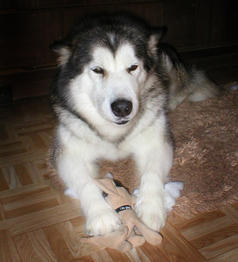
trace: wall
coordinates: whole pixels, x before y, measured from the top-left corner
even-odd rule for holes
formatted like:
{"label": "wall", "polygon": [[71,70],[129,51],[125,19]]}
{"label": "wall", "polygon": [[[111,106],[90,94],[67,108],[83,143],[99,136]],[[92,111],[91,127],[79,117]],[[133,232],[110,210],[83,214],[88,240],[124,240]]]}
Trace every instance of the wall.
{"label": "wall", "polygon": [[42,95],[47,93],[56,68],[56,56],[49,48],[49,44],[65,35],[75,20],[79,17],[87,14],[105,11],[111,12],[118,11],[129,11],[138,14],[150,21],[152,25],[159,26],[165,26],[169,29],[164,40],[175,46],[183,55],[190,54],[205,55],[203,54],[213,52],[228,52],[238,50],[238,20],[237,18],[238,8],[236,4],[236,0],[171,0],[157,1],[153,0],[149,1],[141,0],[116,0],[112,1],[106,0],[77,0],[2,0],[0,3],[0,87],[11,87],[14,99]]}

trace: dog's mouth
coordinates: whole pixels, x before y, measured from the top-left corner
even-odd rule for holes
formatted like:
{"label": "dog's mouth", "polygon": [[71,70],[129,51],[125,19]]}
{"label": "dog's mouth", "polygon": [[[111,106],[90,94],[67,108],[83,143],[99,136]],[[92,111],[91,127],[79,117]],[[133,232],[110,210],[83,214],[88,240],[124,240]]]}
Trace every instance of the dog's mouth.
{"label": "dog's mouth", "polygon": [[113,122],[117,125],[125,125],[130,121],[128,120],[121,120],[117,122]]}

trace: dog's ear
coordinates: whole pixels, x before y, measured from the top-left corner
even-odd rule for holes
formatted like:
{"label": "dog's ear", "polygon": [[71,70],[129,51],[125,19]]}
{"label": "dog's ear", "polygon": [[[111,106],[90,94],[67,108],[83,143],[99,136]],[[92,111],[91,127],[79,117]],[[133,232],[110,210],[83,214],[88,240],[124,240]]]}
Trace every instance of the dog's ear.
{"label": "dog's ear", "polygon": [[148,48],[150,55],[156,55],[157,51],[157,46],[167,31],[167,28],[163,27],[161,28],[153,29],[149,37],[148,42]]}
{"label": "dog's ear", "polygon": [[71,45],[62,40],[61,40],[53,42],[50,46],[50,49],[55,52],[59,55],[58,59],[60,67],[61,66],[63,66],[68,60],[72,52],[72,48]]}

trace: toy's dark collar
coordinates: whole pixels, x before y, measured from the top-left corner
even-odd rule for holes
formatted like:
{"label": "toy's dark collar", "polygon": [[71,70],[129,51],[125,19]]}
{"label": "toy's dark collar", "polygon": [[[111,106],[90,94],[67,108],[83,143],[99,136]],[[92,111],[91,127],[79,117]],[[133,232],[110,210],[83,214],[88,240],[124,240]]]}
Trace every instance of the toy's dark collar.
{"label": "toy's dark collar", "polygon": [[125,210],[132,210],[132,207],[129,205],[125,205],[123,206],[122,206],[116,209],[115,211],[118,213]]}

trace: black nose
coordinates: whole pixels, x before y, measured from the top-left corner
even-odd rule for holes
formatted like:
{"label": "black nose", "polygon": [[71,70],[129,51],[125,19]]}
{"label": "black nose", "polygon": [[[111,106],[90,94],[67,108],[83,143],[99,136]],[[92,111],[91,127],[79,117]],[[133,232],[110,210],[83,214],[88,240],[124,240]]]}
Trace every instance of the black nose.
{"label": "black nose", "polygon": [[113,112],[115,116],[120,117],[124,117],[130,115],[130,114],[132,110],[132,102],[131,102],[127,100],[117,100],[111,104],[112,112]]}

